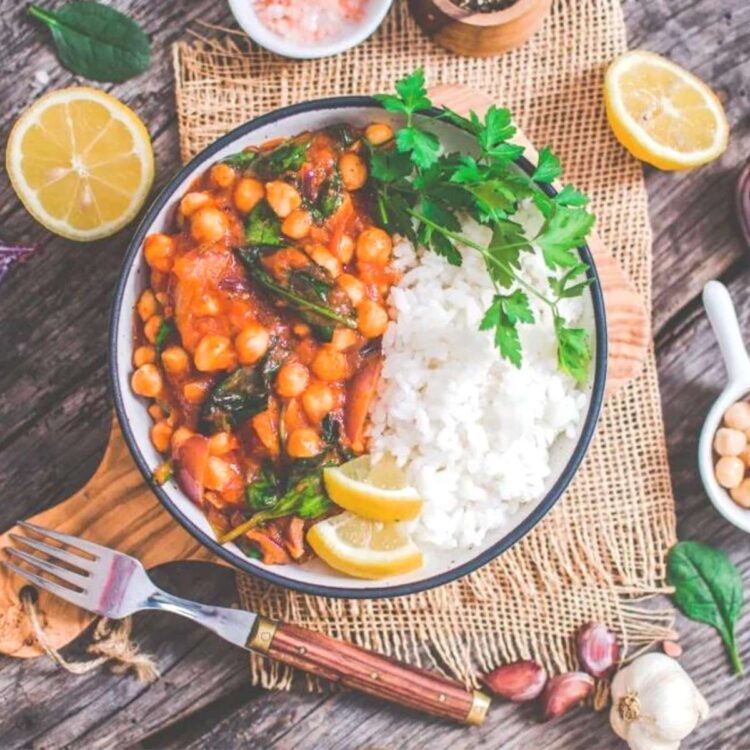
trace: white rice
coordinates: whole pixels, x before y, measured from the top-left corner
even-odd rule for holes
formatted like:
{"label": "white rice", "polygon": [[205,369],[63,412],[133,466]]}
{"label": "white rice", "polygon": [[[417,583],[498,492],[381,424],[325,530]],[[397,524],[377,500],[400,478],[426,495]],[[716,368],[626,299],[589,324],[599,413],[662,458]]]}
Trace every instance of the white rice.
{"label": "white rice", "polygon": [[[494,293],[480,254],[470,249],[463,250],[463,264],[456,268],[435,253],[415,249],[407,240],[398,240],[393,253],[404,274],[388,299],[395,317],[383,337],[384,364],[378,399],[372,411],[371,451],[375,456],[392,453],[424,500],[424,509],[412,532],[416,541],[447,549],[480,545],[488,533],[508,527],[511,514],[521,505],[541,498],[550,474],[550,448],[561,435],[576,436],[587,398],[572,379],[557,369],[556,341],[549,307],[531,297],[536,324],[519,326],[524,360],[519,370],[500,357],[489,332],[479,332],[478,325]],[[539,289],[547,289],[548,270],[537,253],[522,254],[524,276]],[[584,309],[580,299],[566,300],[560,309],[570,324],[578,323]],[[474,224],[463,229],[476,242],[488,242],[488,230]]]}

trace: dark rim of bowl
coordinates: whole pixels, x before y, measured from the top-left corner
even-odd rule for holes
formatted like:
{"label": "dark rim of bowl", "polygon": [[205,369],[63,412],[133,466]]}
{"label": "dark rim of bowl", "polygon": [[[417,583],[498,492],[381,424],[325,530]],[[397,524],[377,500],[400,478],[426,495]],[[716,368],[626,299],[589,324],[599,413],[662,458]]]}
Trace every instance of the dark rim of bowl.
{"label": "dark rim of bowl", "polygon": [[[109,373],[117,416],[128,447],[145,480],[171,515],[195,538],[223,560],[249,574],[286,588],[306,594],[357,599],[403,596],[421,592],[445,584],[470,573],[486,564],[520,540],[548,513],[571,481],[585,454],[594,432],[604,395],[607,361],[606,314],[601,286],[589,247],[581,246],[578,251],[589,267],[588,276],[592,281],[590,288],[594,312],[596,349],[594,377],[588,411],[574,450],[558,479],[531,513],[516,527],[497,542],[468,561],[443,573],[410,583],[364,588],[327,586],[294,580],[260,567],[219,545],[217,541],[195,526],[155,481],[129,424],[116,371],[117,337],[127,279],[131,267],[138,257],[145,235],[159,212],[173,197],[175,191],[185,178],[222,149],[244,135],[288,116],[323,110],[357,107],[383,108],[376,99],[366,96],[342,96],[308,101],[278,109],[247,122],[218,139],[195,157],[175,175],[154,201],[140,222],[131,240],[120,270],[114,297],[109,330]],[[533,174],[534,166],[523,155],[515,163],[529,175]],[[558,192],[549,184],[537,183],[539,188],[550,197]],[[420,113],[431,117],[439,117],[440,109],[433,108]],[[133,310],[124,311],[132,317]]]}

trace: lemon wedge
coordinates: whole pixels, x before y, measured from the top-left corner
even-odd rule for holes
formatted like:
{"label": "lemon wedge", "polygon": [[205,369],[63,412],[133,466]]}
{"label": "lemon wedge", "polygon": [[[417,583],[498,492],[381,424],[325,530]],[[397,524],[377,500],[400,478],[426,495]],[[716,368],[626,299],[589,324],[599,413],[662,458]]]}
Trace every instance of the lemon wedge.
{"label": "lemon wedge", "polygon": [[307,534],[307,541],[318,556],[332,568],[358,578],[375,579],[408,573],[421,567],[423,560],[422,552],[410,538],[403,524],[372,521],[348,512],[324,520],[311,527]]}
{"label": "lemon wedge", "polygon": [[405,476],[392,457],[386,455],[373,465],[370,455],[364,455],[337,467],[324,468],[323,476],[326,490],[332,501],[341,507],[365,518],[386,522],[393,522],[411,520],[417,517],[421,511],[422,501],[418,493],[406,484]]}
{"label": "lemon wedge", "polygon": [[671,170],[689,169],[712,161],[726,149],[729,132],[728,122],[721,102],[711,89],[697,77],[663,57],[647,51],[635,50],[618,57],[610,66],[605,76],[605,102],[608,119],[616,137],[629,152],[639,159],[662,169]]}
{"label": "lemon wedge", "polygon": [[73,240],[87,241],[109,236],[130,222],[144,203],[153,181],[154,161],[150,137],[143,123],[133,111],[114,97],[97,89],[85,87],[72,87],[48,93],[40,98],[20,116],[10,133],[6,151],[6,166],[12,186],[28,211],[50,231]]}

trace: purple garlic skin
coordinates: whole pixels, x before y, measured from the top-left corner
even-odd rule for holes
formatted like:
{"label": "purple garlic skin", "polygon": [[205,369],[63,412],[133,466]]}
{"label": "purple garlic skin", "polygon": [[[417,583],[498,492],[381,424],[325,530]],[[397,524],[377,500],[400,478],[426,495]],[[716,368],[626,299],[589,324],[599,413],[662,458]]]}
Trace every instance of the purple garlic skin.
{"label": "purple garlic skin", "polygon": [[603,678],[607,676],[614,670],[619,658],[620,651],[615,634],[602,624],[592,622],[580,627],[576,637],[576,644],[579,661],[584,670],[594,677]]}
{"label": "purple garlic skin", "polygon": [[500,666],[482,677],[482,681],[490,691],[499,696],[515,702],[520,702],[533,700],[541,694],[547,681],[547,674],[541,666],[532,660],[523,660]]}
{"label": "purple garlic skin", "polygon": [[566,713],[586,698],[594,687],[594,680],[590,675],[583,672],[570,672],[551,677],[546,686],[542,698],[543,721],[550,720]]}

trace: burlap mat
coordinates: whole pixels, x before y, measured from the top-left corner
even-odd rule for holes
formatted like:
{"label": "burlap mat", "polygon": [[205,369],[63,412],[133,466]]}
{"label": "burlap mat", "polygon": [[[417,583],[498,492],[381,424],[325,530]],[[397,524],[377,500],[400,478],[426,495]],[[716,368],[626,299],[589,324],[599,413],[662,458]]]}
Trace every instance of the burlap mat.
{"label": "burlap mat", "polygon": [[[604,622],[619,634],[629,654],[669,634],[672,612],[648,607],[641,599],[664,589],[665,553],[675,540],[675,521],[654,356],[650,354],[645,371],[633,382],[608,401],[585,463],[563,499],[537,528],[503,556],[474,574],[441,588],[410,597],[380,601],[333,600],[295,594],[240,574],[237,581],[243,605],[265,614],[360,643],[416,664],[440,668],[471,684],[479,672],[507,660],[534,657],[555,672],[576,666],[572,634],[588,620]],[[624,22],[618,0],[557,0],[542,30],[523,47],[497,59],[462,59],[433,45],[411,20],[404,0],[398,0],[379,32],[367,42],[337,58],[300,62],[285,61],[252,46],[240,35],[199,27],[194,42],[177,44],[174,53],[182,157],[186,160],[230,128],[271,109],[310,98],[391,90],[394,80],[422,65],[430,84],[455,82],[475,86],[511,108],[526,134],[538,145],[551,143],[566,167],[566,177],[591,195],[601,237],[623,265],[650,307],[651,291],[651,243],[646,194],[640,166],[617,145],[606,124],[602,98],[602,75],[607,62],[626,49]],[[252,681],[270,688],[289,688],[293,677],[290,670],[253,657]]]}

